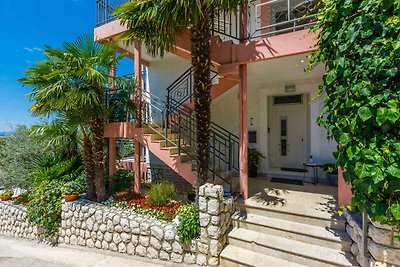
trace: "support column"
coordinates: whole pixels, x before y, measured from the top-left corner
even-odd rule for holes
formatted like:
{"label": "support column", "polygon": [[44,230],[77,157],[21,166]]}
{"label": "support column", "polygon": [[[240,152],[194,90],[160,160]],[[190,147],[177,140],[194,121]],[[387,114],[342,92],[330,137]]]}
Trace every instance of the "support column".
{"label": "support column", "polygon": [[243,198],[246,199],[248,198],[248,115],[247,82],[247,65],[240,65],[240,80],[239,89],[240,99],[239,103],[240,107],[240,132],[239,136],[240,140],[239,154],[240,166],[240,192]]}
{"label": "support column", "polygon": [[139,193],[140,193],[141,171],[141,156],[140,158],[141,152],[141,146],[140,142],[135,140],[134,143],[134,192]]}
{"label": "support column", "polygon": [[109,138],[108,146],[108,150],[109,156],[108,154],[109,160],[109,176],[112,177],[116,172],[116,138]]}
{"label": "support column", "polygon": [[[240,99],[239,104],[240,112],[239,143],[239,154],[240,188],[240,193],[244,199],[248,199],[248,114],[247,91],[247,65],[245,64],[240,66],[239,74],[240,78],[239,91]],[[241,11],[243,15],[241,18],[241,34],[242,42],[247,42],[247,38],[249,37],[249,32],[248,25],[249,27],[248,18],[249,15],[248,8],[249,1],[248,4],[241,5]]]}
{"label": "support column", "polygon": [[[140,141],[134,140],[134,192],[140,193],[141,171],[141,146]],[[140,62],[141,60],[141,46],[140,42],[136,42],[134,46],[134,74],[135,82],[140,89],[142,85],[142,70]],[[141,99],[140,94],[136,94],[136,99],[137,109],[135,120],[136,126],[141,127]]]}

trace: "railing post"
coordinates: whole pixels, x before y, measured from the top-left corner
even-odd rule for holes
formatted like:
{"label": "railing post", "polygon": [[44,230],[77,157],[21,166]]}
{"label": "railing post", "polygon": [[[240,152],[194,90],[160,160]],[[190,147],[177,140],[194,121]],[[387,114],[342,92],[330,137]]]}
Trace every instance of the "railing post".
{"label": "railing post", "polygon": [[211,134],[212,138],[213,136],[212,140],[213,144],[212,148],[210,152],[212,153],[213,157],[213,162],[212,166],[213,170],[213,180],[215,183],[216,171],[216,162],[215,158],[216,154],[216,141],[215,134]]}
{"label": "railing post", "polygon": [[181,113],[179,110],[178,115],[178,154],[180,157],[181,153]]}
{"label": "railing post", "polygon": [[251,0],[248,0],[247,9],[246,7],[245,12],[247,12],[247,18],[246,22],[247,30],[247,34],[245,35],[250,42],[251,36]]}

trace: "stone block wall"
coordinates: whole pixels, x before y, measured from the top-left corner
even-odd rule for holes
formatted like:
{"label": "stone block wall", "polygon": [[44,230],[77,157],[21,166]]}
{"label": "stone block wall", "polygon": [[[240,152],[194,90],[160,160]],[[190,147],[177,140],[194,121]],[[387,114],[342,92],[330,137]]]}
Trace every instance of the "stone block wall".
{"label": "stone block wall", "polygon": [[40,229],[27,221],[26,216],[26,208],[15,204],[11,201],[0,201],[0,235],[10,237],[17,237],[31,239],[38,239],[40,235]]}
{"label": "stone block wall", "polygon": [[139,215],[131,212],[101,205],[84,200],[79,200],[75,202],[64,202],[62,208],[62,222],[60,231],[59,242],[74,245],[84,246],[151,258],[155,258],[178,263],[195,263],[199,265],[210,265],[214,266],[219,264],[219,256],[227,240],[227,232],[231,224],[231,215],[234,210],[233,199],[224,199],[222,186],[207,184],[200,188],[199,206],[201,211],[200,215],[201,227],[201,236],[187,245],[182,245],[177,234],[177,224],[157,220],[148,216]]}
{"label": "stone block wall", "polygon": [[[400,235],[400,233],[395,233],[390,227],[373,222],[370,221],[368,225],[368,242],[369,262],[369,266],[400,266],[400,241],[395,238],[396,235]],[[351,249],[352,253],[360,264],[362,263],[362,220],[360,215],[353,212],[345,211],[345,217],[347,222],[346,226],[346,230],[353,242]]]}

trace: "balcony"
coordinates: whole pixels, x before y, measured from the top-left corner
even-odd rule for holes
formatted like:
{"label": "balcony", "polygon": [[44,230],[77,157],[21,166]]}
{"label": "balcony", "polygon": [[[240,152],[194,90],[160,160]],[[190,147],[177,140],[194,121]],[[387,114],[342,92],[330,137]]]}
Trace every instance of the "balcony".
{"label": "balcony", "polygon": [[[248,40],[258,40],[264,37],[272,36],[309,28],[315,24],[315,17],[317,10],[318,0],[254,0],[249,2],[245,8],[239,8],[233,12],[225,12],[217,10],[214,15],[213,31],[214,35],[220,36],[222,40],[232,40],[237,42]],[[97,0],[97,27],[101,26],[117,19],[112,13],[116,7],[131,0]],[[245,17],[248,21],[246,27],[241,27],[244,25]]]}

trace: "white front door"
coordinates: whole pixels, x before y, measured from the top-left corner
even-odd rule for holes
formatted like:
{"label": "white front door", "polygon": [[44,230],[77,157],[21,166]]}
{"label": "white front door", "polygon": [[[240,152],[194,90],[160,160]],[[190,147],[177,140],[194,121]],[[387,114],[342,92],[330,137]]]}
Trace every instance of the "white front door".
{"label": "white front door", "polygon": [[271,168],[280,168],[284,167],[289,168],[302,168],[303,164],[306,160],[307,150],[307,120],[307,104],[306,95],[292,95],[269,97],[269,130],[269,157]]}

